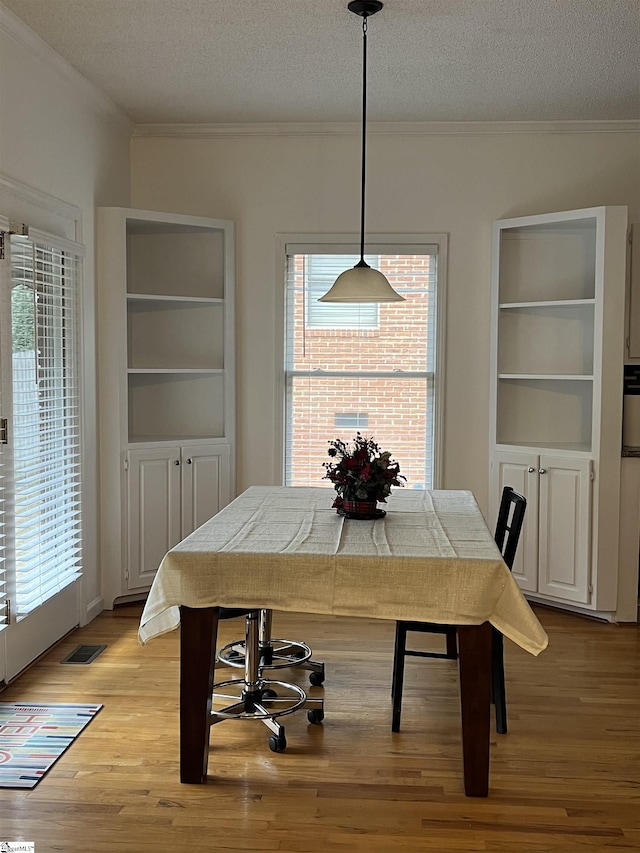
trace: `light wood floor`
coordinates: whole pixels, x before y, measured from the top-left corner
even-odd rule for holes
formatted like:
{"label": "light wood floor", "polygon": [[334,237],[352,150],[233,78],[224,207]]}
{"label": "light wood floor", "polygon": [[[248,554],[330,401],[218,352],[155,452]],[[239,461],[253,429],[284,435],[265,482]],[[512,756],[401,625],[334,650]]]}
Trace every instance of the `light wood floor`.
{"label": "light wood floor", "polygon": [[[0,841],[34,840],[36,853],[131,853],[212,851],[393,853],[399,851],[499,851],[503,853],[640,850],[640,628],[607,625],[542,608],[537,611],[550,636],[550,648],[536,659],[508,642],[506,651],[509,734],[491,739],[491,790],[487,800],[463,796],[456,662],[408,660],[401,734],[391,734],[389,693],[393,624],[366,620],[274,614],[275,635],[307,640],[327,666],[325,723],[319,726],[308,725],[304,711],[286,719],[288,749],[279,755],[268,751],[268,730],[259,723],[225,722],[212,728],[208,785],[184,786],[178,782],[178,632],[139,647],[136,634],[140,606],[130,605],[106,613],[59,644],[0,695],[0,701],[104,703],[103,709],[33,791],[0,789]],[[108,644],[108,648],[90,666],[61,665],[60,660],[79,643]],[[221,623],[220,642],[239,637],[240,621]]]}

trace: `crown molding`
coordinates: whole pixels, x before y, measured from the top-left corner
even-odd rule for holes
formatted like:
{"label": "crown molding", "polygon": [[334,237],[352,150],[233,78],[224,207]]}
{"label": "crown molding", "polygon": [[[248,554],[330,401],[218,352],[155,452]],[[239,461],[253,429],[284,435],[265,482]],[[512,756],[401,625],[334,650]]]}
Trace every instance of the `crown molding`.
{"label": "crown molding", "polygon": [[10,177],[0,171],[0,205],[12,223],[34,226],[52,233],[60,237],[82,243],[82,211],[79,207]]}
{"label": "crown molding", "polygon": [[28,185],[0,172],[0,194],[8,193],[17,198],[72,222],[80,221],[82,214],[81,209],[77,206]]}
{"label": "crown molding", "polygon": [[[371,122],[366,126],[369,135],[428,136],[452,135],[459,136],[517,134],[640,133],[640,120],[619,120],[615,121],[552,121],[452,122]],[[134,127],[133,138],[188,138],[195,139],[218,138],[289,136],[344,136],[353,135],[360,132],[361,124],[356,122],[293,122],[285,123],[173,124],[169,123],[139,124]]]}
{"label": "crown molding", "polygon": [[134,132],[134,123],[127,114],[116,105],[108,96],[81,74],[10,10],[0,2],[0,31],[33,55],[80,96],[85,104],[101,115],[117,123],[130,133]]}

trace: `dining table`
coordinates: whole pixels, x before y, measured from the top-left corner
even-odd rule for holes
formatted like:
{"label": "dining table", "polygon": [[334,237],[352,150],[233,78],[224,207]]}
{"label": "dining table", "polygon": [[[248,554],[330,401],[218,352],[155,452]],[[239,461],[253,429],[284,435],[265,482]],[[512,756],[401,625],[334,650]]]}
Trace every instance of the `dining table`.
{"label": "dining table", "polygon": [[334,493],[327,487],[251,486],[167,553],[160,564],[144,607],[137,635],[142,645],[180,626],[180,781],[199,784],[207,780],[213,679],[219,608],[265,609],[325,615],[430,622],[456,626],[458,638],[463,779],[466,796],[489,795],[491,626],[534,656],[546,649],[548,637],[505,563],[471,490],[395,490],[384,505],[386,514],[369,520],[347,518],[333,508]]}

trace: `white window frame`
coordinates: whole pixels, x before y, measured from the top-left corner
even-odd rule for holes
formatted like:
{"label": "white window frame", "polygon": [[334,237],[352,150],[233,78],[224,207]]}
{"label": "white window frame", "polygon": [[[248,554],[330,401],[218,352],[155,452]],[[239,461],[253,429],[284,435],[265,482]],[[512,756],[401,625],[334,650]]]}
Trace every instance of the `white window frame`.
{"label": "white window frame", "polygon": [[[95,295],[91,265],[84,264],[80,273],[79,310],[79,343],[80,381],[82,385],[81,437],[83,477],[81,492],[84,521],[82,562],[86,573],[22,621],[13,621],[8,630],[0,630],[0,682],[11,679],[72,627],[86,624],[103,609],[102,599],[95,588],[99,580],[97,573],[97,490],[95,485],[98,473],[97,460],[95,361]],[[39,231],[53,236],[60,243],[83,244],[83,218],[81,208],[0,172],[0,212],[16,231],[26,222],[35,236]],[[10,364],[10,339],[1,342],[4,348],[3,369],[8,372]],[[10,407],[10,399],[4,403]]]}
{"label": "white window frame", "polygon": [[[366,432],[368,428],[368,413],[352,412],[336,412],[334,415],[334,421],[336,429],[345,429],[358,430]],[[344,419],[346,421],[351,420],[354,422],[341,424],[335,423],[340,418]]]}
{"label": "white window frame", "polygon": [[[433,489],[443,488],[443,441],[446,333],[446,296],[448,245],[448,235],[444,233],[418,234],[387,234],[368,234],[365,249],[365,255],[406,254],[433,253],[434,247],[438,258],[438,268],[436,286],[437,299],[436,340],[434,374],[433,473]],[[287,255],[319,253],[338,254],[353,254],[359,252],[359,236],[355,234],[337,234],[281,233],[276,236],[276,270],[278,278],[277,299],[276,371],[278,400],[276,434],[278,439],[276,451],[276,470],[280,472],[281,482],[285,481],[286,404],[285,346],[286,319],[285,314],[285,296],[287,265]]]}

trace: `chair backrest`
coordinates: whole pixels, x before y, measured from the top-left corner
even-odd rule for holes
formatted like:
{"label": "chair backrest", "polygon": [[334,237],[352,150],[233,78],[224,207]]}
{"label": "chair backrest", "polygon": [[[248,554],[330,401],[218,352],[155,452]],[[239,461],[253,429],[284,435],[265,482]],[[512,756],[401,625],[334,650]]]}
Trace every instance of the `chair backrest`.
{"label": "chair backrest", "polygon": [[527,501],[523,496],[517,493],[510,486],[504,486],[496,526],[494,538],[503,556],[504,561],[508,568],[512,570],[524,517]]}

